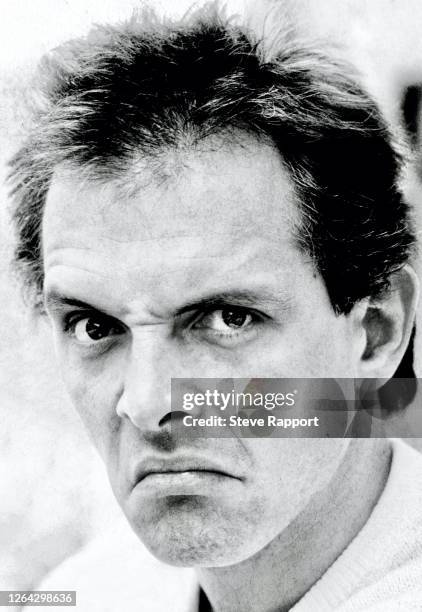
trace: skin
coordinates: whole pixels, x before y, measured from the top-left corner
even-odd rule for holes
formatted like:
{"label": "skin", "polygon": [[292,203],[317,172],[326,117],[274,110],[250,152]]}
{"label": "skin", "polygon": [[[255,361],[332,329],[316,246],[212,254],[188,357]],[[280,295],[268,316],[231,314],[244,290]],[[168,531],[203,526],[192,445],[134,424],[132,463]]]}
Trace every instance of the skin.
{"label": "skin", "polygon": [[[133,529],[154,555],[168,563],[195,567],[215,610],[269,610],[290,605],[306,592],[362,526],[381,491],[388,471],[389,452],[385,442],[340,439],[175,439],[169,431],[170,377],[388,377],[403,355],[410,332],[416,292],[412,273],[398,283],[399,291],[384,304],[361,303],[347,316],[335,316],[323,281],[310,260],[295,244],[292,228],[300,221],[292,183],[276,150],[245,136],[243,142],[230,146],[209,140],[198,149],[163,155],[160,175],[143,159],[136,161],[137,189],[125,190],[124,181],[102,184],[81,180],[75,169],[57,169],[48,197],[43,223],[46,308],[52,323],[62,376],[72,400],[107,467],[112,488]],[[188,457],[214,462],[226,475],[185,470],[183,474],[151,475],[134,487],[136,466],[152,457],[171,461]],[[216,306],[191,306],[223,294],[225,302]],[[226,325],[227,307],[238,314],[236,325]],[[316,546],[320,552],[312,565],[307,559]],[[94,327],[104,335],[97,341],[89,337]],[[377,307],[378,317],[367,317],[370,308]],[[70,304],[68,300],[79,300],[89,306]]]}

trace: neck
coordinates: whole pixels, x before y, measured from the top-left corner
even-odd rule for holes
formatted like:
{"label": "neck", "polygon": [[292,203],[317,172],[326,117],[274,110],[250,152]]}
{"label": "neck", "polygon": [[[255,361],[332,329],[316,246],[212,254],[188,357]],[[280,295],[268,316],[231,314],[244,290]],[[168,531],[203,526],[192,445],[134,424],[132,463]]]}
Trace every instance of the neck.
{"label": "neck", "polygon": [[353,439],[338,471],[327,487],[314,496],[306,508],[289,526],[256,555],[234,566],[214,568],[199,568],[198,573],[199,581],[211,604],[214,612],[283,612],[289,610],[316,582],[344,550],[365,524],[385,485],[390,466],[391,450],[388,440],[378,439]]}

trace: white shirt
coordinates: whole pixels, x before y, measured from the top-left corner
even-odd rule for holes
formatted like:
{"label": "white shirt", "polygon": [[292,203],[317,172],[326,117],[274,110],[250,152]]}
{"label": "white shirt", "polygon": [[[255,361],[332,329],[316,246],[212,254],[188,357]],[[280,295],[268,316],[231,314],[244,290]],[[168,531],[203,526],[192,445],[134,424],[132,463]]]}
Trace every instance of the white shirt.
{"label": "white shirt", "polygon": [[[321,578],[290,611],[292,612],[422,612],[422,455],[401,441],[394,439],[391,469],[385,488],[364,527]],[[151,556],[123,519],[114,531],[89,545],[52,572],[38,588],[48,590],[77,590],[77,612],[197,612],[198,588],[193,570],[174,568],[161,563]]]}

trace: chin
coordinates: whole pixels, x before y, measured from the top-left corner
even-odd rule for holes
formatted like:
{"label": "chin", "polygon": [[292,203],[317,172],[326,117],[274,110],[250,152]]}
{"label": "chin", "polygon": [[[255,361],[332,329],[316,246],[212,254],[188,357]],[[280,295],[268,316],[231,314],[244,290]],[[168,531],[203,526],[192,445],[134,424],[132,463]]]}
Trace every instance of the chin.
{"label": "chin", "polygon": [[139,536],[150,553],[156,558],[162,562],[171,566],[191,568],[209,567],[225,567],[235,565],[245,560],[251,556],[248,551],[242,551],[238,548],[234,550],[225,542],[218,538],[208,538],[195,539],[191,536],[186,538],[181,535],[176,539],[156,540],[152,541],[147,538]]}
{"label": "chin", "polygon": [[249,524],[232,515],[225,517],[222,508],[210,507],[203,498],[181,496],[177,499],[166,499],[165,508],[155,509],[154,513],[138,513],[134,516],[127,516],[133,530],[152,555],[166,564],[183,567],[221,567],[237,564],[254,555],[262,546],[252,540],[251,536],[255,529],[251,530]]}

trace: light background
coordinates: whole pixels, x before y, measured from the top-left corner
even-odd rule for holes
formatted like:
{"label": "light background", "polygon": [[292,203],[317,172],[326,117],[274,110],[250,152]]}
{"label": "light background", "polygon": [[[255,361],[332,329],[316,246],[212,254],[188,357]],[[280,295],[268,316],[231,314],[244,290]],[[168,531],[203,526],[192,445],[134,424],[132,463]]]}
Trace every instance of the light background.
{"label": "light background", "polygon": [[[48,327],[45,322],[34,320],[24,308],[8,269],[11,247],[11,237],[5,212],[7,199],[3,185],[0,191],[0,302],[1,306],[0,369],[0,589],[31,588],[53,567],[89,541],[120,521],[120,513],[109,491],[104,471],[63,392],[55,365]],[[306,37],[319,38],[332,46],[335,52],[346,56],[361,69],[365,83],[378,100],[390,121],[398,122],[400,95],[406,84],[422,81],[422,1],[414,0],[257,0],[251,2],[245,1],[246,11],[254,28],[271,36],[276,24],[290,22]],[[25,124],[24,100],[27,94],[25,86],[40,55],[69,37],[86,33],[93,22],[115,21],[127,17],[140,4],[134,0],[42,0],[1,1],[0,30],[0,180],[5,173],[5,161],[16,148]],[[159,4],[161,10],[182,14],[191,3],[184,0],[168,1]],[[417,211],[422,209],[422,189],[413,182],[409,193]],[[243,0],[226,3],[235,11],[243,11]],[[422,376],[422,365],[419,359],[419,376]],[[422,353],[419,340],[417,355]]]}

